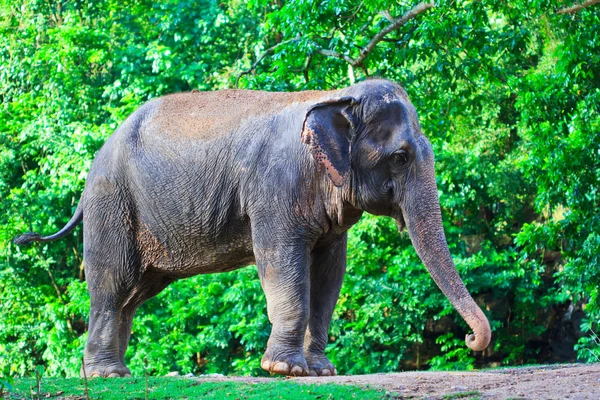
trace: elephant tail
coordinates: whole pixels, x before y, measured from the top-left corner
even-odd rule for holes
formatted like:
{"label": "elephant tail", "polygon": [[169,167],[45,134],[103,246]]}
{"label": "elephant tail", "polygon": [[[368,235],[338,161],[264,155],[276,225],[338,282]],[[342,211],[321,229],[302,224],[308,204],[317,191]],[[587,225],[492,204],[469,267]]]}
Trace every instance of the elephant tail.
{"label": "elephant tail", "polygon": [[83,210],[82,201],[80,201],[78,205],[74,214],[68,223],[58,232],[52,235],[44,237],[37,233],[33,232],[28,232],[21,235],[13,239],[13,243],[20,245],[24,245],[29,244],[33,242],[47,242],[56,240],[63,237],[70,232],[82,221],[83,217]]}

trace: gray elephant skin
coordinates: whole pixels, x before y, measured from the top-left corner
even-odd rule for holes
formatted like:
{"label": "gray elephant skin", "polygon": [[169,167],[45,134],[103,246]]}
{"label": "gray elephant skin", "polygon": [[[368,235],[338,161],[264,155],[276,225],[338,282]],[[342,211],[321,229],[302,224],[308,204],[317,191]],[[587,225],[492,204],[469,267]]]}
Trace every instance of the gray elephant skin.
{"label": "gray elephant skin", "polygon": [[414,106],[401,86],[386,80],[368,80],[338,91],[312,91],[287,93],[235,90],[173,94],[150,101],[133,113],[109,138],[94,159],[75,215],[61,231],[48,237],[29,232],[15,239],[15,244],[52,241],[65,235],[83,220],[84,226],[84,263],[91,303],[88,338],[84,353],[85,375],[108,377],[131,375],[124,361],[136,308],[176,280],[200,274],[230,271],[255,262],[267,302],[267,310],[272,329],[260,367],[270,372],[285,375],[335,375],[337,370],[324,354],[328,339],[328,329],[346,269],[347,231],[365,212],[394,217],[400,230],[406,227],[417,253],[439,287],[475,333],[466,336],[466,345],[475,351],[486,349],[492,336],[489,323],[466,289],[453,264],[443,230],[434,169],[434,157],[430,143],[422,133]]}

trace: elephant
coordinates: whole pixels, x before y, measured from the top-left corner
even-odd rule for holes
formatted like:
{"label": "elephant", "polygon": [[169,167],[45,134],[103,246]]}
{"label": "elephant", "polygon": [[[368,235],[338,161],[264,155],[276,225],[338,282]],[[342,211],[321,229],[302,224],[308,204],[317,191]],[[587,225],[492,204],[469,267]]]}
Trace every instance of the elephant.
{"label": "elephant", "polygon": [[267,312],[272,328],[260,366],[271,373],[292,376],[324,376],[337,374],[337,370],[325,354],[329,326],[346,271],[347,232],[365,212],[394,218],[400,232],[406,228],[412,243],[433,279],[474,333],[466,335],[466,346],[475,351],[486,349],[492,337],[488,319],[469,294],[452,261],[443,230],[431,144],[421,131],[417,113],[403,87],[386,79],[371,79],[334,91],[270,92],[246,90],[196,91],[167,95],[147,102],[127,118],[105,142],[92,163],[80,201],[70,221],[58,233],[45,237],[30,231],[13,240],[16,244],[50,241],[61,238],[83,221],[85,274],[91,301],[88,336],[82,370],[88,377],[131,376],[124,359],[131,333],[132,322],[136,308],[179,279],[201,274],[230,271],[255,263],[266,299]]}

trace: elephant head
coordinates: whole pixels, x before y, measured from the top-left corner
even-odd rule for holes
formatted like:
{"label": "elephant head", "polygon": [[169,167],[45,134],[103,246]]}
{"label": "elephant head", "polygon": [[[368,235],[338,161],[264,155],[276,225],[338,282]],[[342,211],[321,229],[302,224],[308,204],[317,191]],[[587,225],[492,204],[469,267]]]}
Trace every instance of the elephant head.
{"label": "elephant head", "polygon": [[466,345],[473,350],[480,351],[487,347],[491,338],[491,331],[487,318],[469,294],[457,272],[448,249],[443,228],[434,168],[434,157],[430,141],[422,134],[416,111],[405,91],[394,83],[383,80],[369,80],[341,91],[338,96],[310,107],[307,112],[302,133],[303,142],[308,145],[314,158],[325,170],[331,181],[342,193],[344,201],[359,209],[373,214],[390,216],[395,219],[400,230],[406,227],[419,256],[436,283],[474,332],[466,337]]}

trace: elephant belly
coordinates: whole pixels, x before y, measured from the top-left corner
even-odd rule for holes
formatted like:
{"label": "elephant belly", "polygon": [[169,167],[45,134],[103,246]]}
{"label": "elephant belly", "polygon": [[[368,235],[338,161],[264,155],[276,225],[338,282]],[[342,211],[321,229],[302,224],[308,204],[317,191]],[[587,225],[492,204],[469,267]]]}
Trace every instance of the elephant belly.
{"label": "elephant belly", "polygon": [[182,273],[187,276],[189,274],[193,275],[200,274],[231,271],[255,263],[251,240],[237,240],[232,242],[215,245],[201,246],[198,251],[187,255],[184,254],[179,261],[175,261],[173,265]]}
{"label": "elephant belly", "polygon": [[179,277],[186,277],[201,274],[231,271],[254,263],[254,256],[251,235],[246,224],[233,224],[218,232],[209,232],[195,231],[188,226],[187,229],[171,227],[167,230],[161,229],[153,230],[143,227],[138,234],[138,245],[144,269],[151,269]]}

